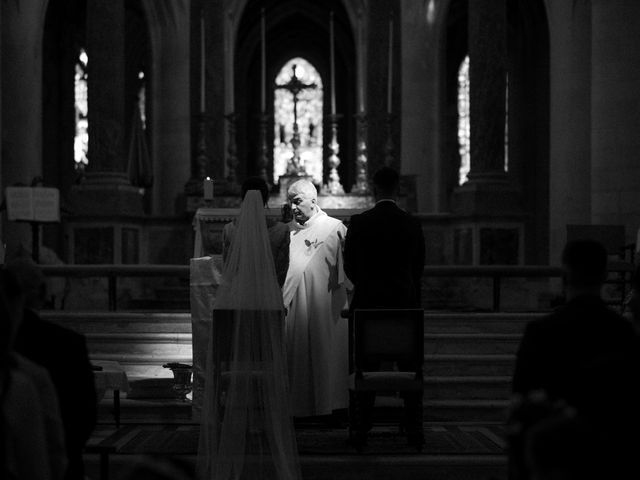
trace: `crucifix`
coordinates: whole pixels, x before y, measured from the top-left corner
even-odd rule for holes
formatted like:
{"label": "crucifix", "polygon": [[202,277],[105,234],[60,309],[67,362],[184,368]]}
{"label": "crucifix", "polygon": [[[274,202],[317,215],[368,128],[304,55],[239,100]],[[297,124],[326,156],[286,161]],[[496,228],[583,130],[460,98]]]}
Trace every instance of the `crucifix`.
{"label": "crucifix", "polygon": [[292,78],[286,83],[281,85],[276,84],[275,88],[287,90],[293,94],[293,109],[294,117],[292,138],[290,143],[293,149],[293,155],[287,166],[287,175],[306,175],[306,168],[301,163],[299,148],[300,146],[300,138],[297,120],[297,105],[299,93],[307,89],[314,89],[318,86],[314,83],[308,84],[303,83],[296,75],[296,70],[297,66],[293,63],[292,68]]}

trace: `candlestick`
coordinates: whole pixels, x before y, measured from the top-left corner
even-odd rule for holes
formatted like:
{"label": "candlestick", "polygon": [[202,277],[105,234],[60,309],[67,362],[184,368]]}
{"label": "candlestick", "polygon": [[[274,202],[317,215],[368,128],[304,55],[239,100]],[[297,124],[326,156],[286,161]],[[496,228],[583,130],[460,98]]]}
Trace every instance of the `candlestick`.
{"label": "candlestick", "polygon": [[331,11],[330,16],[330,77],[331,99],[331,114],[334,115],[336,114],[335,93],[335,69],[334,46],[334,13],[335,12]]}
{"label": "candlestick", "polygon": [[265,17],[264,6],[261,10],[261,112],[264,114],[266,110],[266,59],[265,36]]}
{"label": "candlestick", "polygon": [[393,52],[392,48],[393,44],[393,19],[389,19],[389,35],[388,58],[388,80],[387,103],[387,113],[391,114],[392,110],[392,79],[393,69],[392,65],[393,59]]}
{"label": "candlestick", "polygon": [[206,69],[205,60],[205,42],[204,19],[204,11],[203,9],[200,21],[201,41],[201,68],[200,91],[200,109],[201,113],[205,113],[205,67]]}
{"label": "candlestick", "polygon": [[204,195],[204,199],[207,200],[212,200],[213,198],[213,181],[210,177],[206,177],[204,180],[203,189]]}

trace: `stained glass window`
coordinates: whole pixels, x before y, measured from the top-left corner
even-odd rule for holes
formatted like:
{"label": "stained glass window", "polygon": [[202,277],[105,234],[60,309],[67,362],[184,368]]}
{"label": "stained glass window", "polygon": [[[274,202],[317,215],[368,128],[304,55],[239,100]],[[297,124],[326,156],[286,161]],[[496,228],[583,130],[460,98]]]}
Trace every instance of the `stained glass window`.
{"label": "stained glass window", "polygon": [[138,93],[138,109],[140,113],[140,117],[143,130],[146,129],[146,83],[144,71],[140,71],[138,75],[139,84]]}
{"label": "stained glass window", "polygon": [[[470,168],[470,97],[469,56],[466,56],[460,66],[458,73],[458,139],[460,159],[459,178],[459,185],[463,184],[469,179],[467,178]],[[508,172],[508,74],[506,79],[505,112],[504,156],[504,171]]]}
{"label": "stained glass window", "polygon": [[78,56],[75,67],[75,127],[74,152],[75,168],[82,171],[88,164],[88,96],[87,98],[88,87],[87,80],[88,76],[87,71],[88,57],[85,50],[81,49]]}
{"label": "stained glass window", "polygon": [[467,180],[467,176],[470,169],[470,92],[469,88],[470,84],[469,73],[469,58],[467,55],[459,67],[458,74],[458,139],[460,159],[459,176],[459,185],[464,184]]}
{"label": "stained glass window", "polygon": [[[303,90],[298,94],[297,111],[297,119],[300,142],[299,152],[301,160],[301,164],[305,166],[307,174],[311,175],[314,183],[322,183],[323,164],[322,157],[323,122],[323,87],[321,78],[315,67],[305,59],[297,57],[286,62],[276,77],[275,82],[278,86],[285,84],[292,78],[292,66],[296,64],[296,75],[303,84],[316,84],[316,88]],[[294,113],[293,93],[279,88],[274,90],[274,167],[273,172],[274,182],[277,182],[280,176],[286,173],[288,161],[293,157],[293,149],[291,145],[291,139],[293,135]]]}

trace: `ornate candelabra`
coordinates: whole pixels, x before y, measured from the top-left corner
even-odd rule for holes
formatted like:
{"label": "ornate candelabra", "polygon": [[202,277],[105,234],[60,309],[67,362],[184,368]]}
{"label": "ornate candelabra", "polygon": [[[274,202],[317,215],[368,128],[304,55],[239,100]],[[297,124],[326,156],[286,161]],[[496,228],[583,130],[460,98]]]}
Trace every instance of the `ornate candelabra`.
{"label": "ornate candelabra", "polygon": [[328,146],[331,153],[328,160],[330,170],[328,177],[328,182],[326,186],[326,192],[335,195],[340,195],[344,194],[344,190],[337,170],[341,162],[338,156],[339,150],[339,144],[337,140],[337,123],[341,115],[337,114],[332,114],[328,116],[331,126],[331,140]]}
{"label": "ornate candelabra", "polygon": [[357,152],[356,163],[356,181],[351,191],[353,193],[361,194],[365,195],[370,193],[370,190],[368,180],[368,165],[366,139],[367,133],[367,120],[365,112],[362,112],[355,115],[357,128],[357,135],[356,148]]}
{"label": "ornate candelabra", "polygon": [[226,158],[227,172],[227,180],[229,189],[233,192],[238,191],[237,170],[238,163],[236,145],[236,125],[237,115],[232,112],[224,116],[227,121],[228,131],[227,160]]}
{"label": "ornate candelabra", "polygon": [[260,117],[260,140],[258,152],[258,172],[260,177],[264,179],[268,186],[272,185],[268,177],[267,170],[269,158],[268,157],[267,134],[267,128],[269,117],[264,111]]}
{"label": "ornate candelabra", "polygon": [[208,119],[208,115],[201,111],[196,117],[198,125],[197,150],[194,165],[194,170],[191,177],[184,188],[187,195],[196,196],[201,196],[203,193],[203,181],[206,176],[206,170],[209,164],[209,158],[207,154],[206,135],[206,123]]}

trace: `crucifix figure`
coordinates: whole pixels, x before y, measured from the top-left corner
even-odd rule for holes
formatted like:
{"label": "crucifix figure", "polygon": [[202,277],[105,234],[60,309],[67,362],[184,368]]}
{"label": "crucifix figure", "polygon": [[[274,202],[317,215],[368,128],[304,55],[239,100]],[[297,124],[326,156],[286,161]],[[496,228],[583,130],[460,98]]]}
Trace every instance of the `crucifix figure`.
{"label": "crucifix figure", "polygon": [[280,85],[276,84],[275,88],[287,90],[293,94],[293,109],[294,117],[292,138],[290,143],[293,149],[293,155],[287,166],[287,175],[305,175],[306,171],[305,166],[301,164],[300,154],[299,150],[300,144],[300,138],[297,120],[297,110],[298,94],[305,89],[314,89],[318,86],[314,83],[308,84],[303,83],[296,75],[296,67],[295,63],[292,67],[292,77],[287,83]]}

